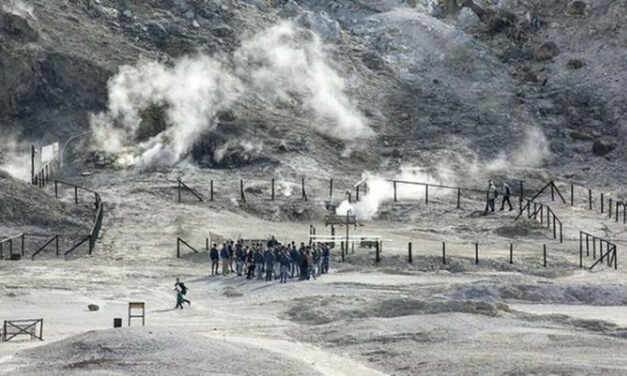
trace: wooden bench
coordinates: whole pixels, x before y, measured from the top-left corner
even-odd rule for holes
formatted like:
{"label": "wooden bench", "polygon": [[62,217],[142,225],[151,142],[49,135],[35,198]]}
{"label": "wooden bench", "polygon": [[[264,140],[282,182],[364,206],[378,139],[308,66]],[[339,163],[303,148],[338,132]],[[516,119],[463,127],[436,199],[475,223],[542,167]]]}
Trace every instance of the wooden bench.
{"label": "wooden bench", "polygon": [[43,319],[33,319],[31,320],[5,320],[2,328],[2,332],[0,335],[0,339],[4,342],[9,341],[18,336],[23,335],[29,336],[31,340],[36,339],[43,341]]}

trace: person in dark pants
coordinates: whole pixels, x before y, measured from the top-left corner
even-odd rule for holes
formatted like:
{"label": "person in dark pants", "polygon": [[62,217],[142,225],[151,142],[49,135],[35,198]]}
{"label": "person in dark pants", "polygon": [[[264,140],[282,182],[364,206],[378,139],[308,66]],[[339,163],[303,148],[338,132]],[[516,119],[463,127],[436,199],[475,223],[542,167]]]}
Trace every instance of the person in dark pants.
{"label": "person in dark pants", "polygon": [[511,192],[511,188],[508,184],[504,182],[503,185],[503,195],[502,204],[500,210],[500,211],[504,211],[505,204],[506,202],[509,207],[509,211],[512,211],[513,209],[512,205],[510,201]]}
{"label": "person in dark pants", "polygon": [[214,243],[210,251],[210,256],[212,267],[211,275],[215,275],[220,273],[218,273],[219,259],[219,253],[217,248],[217,244]]}
{"label": "person in dark pants", "polygon": [[328,244],[323,244],[323,248],[322,257],[323,257],[322,264],[322,272],[324,273],[328,273],[330,264],[330,248]]}
{"label": "person in dark pants", "polygon": [[248,250],[246,257],[247,270],[247,274],[246,279],[250,279],[254,278],[255,272],[255,266],[254,253],[252,248]]}
{"label": "person in dark pants", "polygon": [[281,253],[280,260],[280,271],[281,283],[287,283],[291,261],[291,260],[286,250]]}
{"label": "person in dark pants", "polygon": [[180,297],[181,309],[182,307],[182,303],[186,303],[191,306],[191,302],[187,299],[186,298],[186,294],[188,290],[188,289],[183,282],[181,282],[179,278],[176,278],[175,286],[174,287],[177,292],[177,307],[178,309],[179,302],[179,298],[178,294],[180,291]]}
{"label": "person in dark pants", "polygon": [[261,251],[260,247],[258,245],[254,253],[255,271],[257,274],[257,280],[262,280],[263,276],[262,275],[263,266],[265,261],[264,255]]}
{"label": "person in dark pants", "polygon": [[274,266],[276,259],[274,254],[270,248],[266,253],[265,257],[266,273],[266,281],[272,281],[273,277]]}
{"label": "person in dark pants", "polygon": [[290,253],[291,264],[290,271],[291,273],[290,278],[294,278],[295,274],[297,277],[300,273],[298,271],[300,267],[299,262],[299,253],[294,243],[292,243],[289,253]]}
{"label": "person in dark pants", "polygon": [[307,266],[307,262],[306,251],[304,247],[303,246],[299,252],[300,268],[300,280],[303,280],[307,279],[308,275]]}

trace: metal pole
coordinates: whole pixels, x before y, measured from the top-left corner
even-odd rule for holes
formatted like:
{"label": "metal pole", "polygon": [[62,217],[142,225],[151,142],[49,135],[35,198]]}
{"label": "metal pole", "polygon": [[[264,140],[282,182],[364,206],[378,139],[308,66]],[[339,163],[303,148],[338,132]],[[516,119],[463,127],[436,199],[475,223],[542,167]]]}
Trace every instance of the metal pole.
{"label": "metal pole", "polygon": [[460,209],[460,205],[461,193],[461,189],[458,189],[457,196],[457,209]]}
{"label": "metal pole", "polygon": [[427,185],[429,184],[425,185],[425,204],[428,204],[429,202],[429,185]]}
{"label": "metal pole", "polygon": [[331,178],[329,182],[329,197],[332,198],[333,196],[333,179]]}
{"label": "metal pole", "polygon": [[510,264],[513,264],[513,245],[514,244],[510,243]]}
{"label": "metal pole", "polygon": [[34,184],[36,183],[35,178],[35,156],[36,152],[35,147],[34,145],[31,145],[31,183]]}
{"label": "metal pole", "polygon": [[397,182],[395,181],[393,182],[394,196],[394,202],[397,202]]}
{"label": "metal pole", "polygon": [[410,241],[408,244],[408,262],[411,263],[413,262],[412,255],[412,244]]}

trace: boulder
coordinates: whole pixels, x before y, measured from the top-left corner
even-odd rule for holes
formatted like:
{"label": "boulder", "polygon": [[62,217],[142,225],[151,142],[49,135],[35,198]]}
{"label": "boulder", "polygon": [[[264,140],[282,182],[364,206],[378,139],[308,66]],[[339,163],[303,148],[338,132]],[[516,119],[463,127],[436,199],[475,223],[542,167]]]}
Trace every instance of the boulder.
{"label": "boulder", "polygon": [[33,42],[38,40],[39,34],[26,18],[21,17],[20,15],[9,13],[0,14],[0,30],[13,39],[23,42]]}
{"label": "boulder", "polygon": [[94,304],[89,304],[88,306],[88,310],[93,312],[98,311],[99,311],[99,306]]}
{"label": "boulder", "polygon": [[579,59],[570,59],[567,64],[568,68],[575,70],[581,69],[582,68],[586,66],[586,63],[583,61]]}
{"label": "boulder", "polygon": [[595,139],[594,135],[590,132],[586,130],[578,129],[577,129],[570,132],[570,137],[575,140],[586,141],[591,141]]}
{"label": "boulder", "polygon": [[552,42],[547,42],[542,45],[534,50],[533,56],[536,61],[543,61],[552,59],[557,56],[560,52],[559,48],[556,43],[551,41]]}
{"label": "boulder", "polygon": [[587,5],[584,1],[576,0],[578,1],[573,1],[568,4],[566,8],[566,13],[569,15],[577,16],[581,16],[585,15],[586,7],[587,9]]}
{"label": "boulder", "polygon": [[599,156],[603,156],[609,153],[615,149],[619,145],[615,139],[608,137],[601,137],[594,141],[592,150],[595,155]]}

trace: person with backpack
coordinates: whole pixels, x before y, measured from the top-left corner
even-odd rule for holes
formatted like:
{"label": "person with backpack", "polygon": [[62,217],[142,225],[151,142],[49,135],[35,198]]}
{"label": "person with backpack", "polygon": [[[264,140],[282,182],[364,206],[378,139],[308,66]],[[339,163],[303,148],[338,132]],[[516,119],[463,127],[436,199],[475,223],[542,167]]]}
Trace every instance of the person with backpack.
{"label": "person with backpack", "polygon": [[217,248],[217,244],[214,243],[209,253],[211,261],[211,269],[212,267],[211,275],[215,275],[219,274],[218,270],[219,264],[219,253]]}
{"label": "person with backpack", "polygon": [[503,195],[502,204],[500,210],[500,211],[504,211],[505,203],[507,203],[509,207],[509,211],[512,211],[513,209],[510,199],[511,193],[512,193],[511,188],[506,182],[503,182]]}
{"label": "person with backpack", "polygon": [[186,294],[188,290],[188,289],[183,282],[181,282],[179,278],[176,278],[176,281],[173,289],[177,291],[177,303],[175,308],[178,308],[183,309],[183,303],[186,303],[191,306],[191,302],[187,299],[186,298]]}

